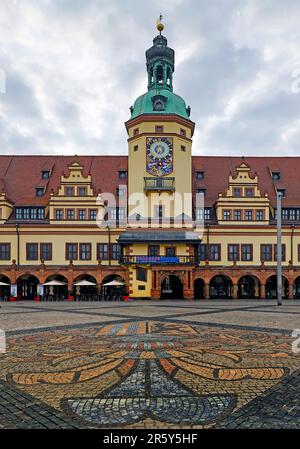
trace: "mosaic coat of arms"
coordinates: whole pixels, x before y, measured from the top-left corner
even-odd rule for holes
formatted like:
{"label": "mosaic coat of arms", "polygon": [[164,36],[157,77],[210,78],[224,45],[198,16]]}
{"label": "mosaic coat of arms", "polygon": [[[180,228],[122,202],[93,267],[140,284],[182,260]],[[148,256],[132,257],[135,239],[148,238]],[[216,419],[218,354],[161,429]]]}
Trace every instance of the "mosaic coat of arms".
{"label": "mosaic coat of arms", "polygon": [[163,176],[168,175],[173,172],[173,139],[168,137],[149,137],[146,141],[146,171],[152,175],[160,177]]}

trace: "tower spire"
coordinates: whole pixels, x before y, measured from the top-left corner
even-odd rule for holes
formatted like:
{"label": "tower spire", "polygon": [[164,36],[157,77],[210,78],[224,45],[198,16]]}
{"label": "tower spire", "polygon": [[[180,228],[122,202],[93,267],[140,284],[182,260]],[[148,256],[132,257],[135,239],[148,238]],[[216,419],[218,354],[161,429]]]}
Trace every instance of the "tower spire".
{"label": "tower spire", "polygon": [[159,31],[160,35],[164,28],[164,24],[162,23],[163,15],[160,13],[159,17],[156,24],[157,30]]}

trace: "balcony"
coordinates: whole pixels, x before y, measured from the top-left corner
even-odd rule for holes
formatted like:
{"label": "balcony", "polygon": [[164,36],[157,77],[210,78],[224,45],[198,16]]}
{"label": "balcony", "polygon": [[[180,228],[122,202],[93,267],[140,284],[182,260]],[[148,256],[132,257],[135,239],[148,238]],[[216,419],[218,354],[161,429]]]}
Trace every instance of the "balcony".
{"label": "balcony", "polygon": [[198,265],[198,258],[194,256],[159,256],[137,255],[132,255],[128,256],[122,256],[119,263],[126,265],[132,264],[155,265],[176,265],[180,264],[189,265]]}
{"label": "balcony", "polygon": [[163,178],[145,177],[144,180],[144,190],[147,191],[174,191],[175,189],[175,177]]}

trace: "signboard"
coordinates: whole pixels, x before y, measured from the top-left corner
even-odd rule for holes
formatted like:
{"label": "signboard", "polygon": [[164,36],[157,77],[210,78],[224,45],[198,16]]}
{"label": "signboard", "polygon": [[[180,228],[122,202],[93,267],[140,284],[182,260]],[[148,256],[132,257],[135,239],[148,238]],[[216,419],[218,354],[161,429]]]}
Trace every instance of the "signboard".
{"label": "signboard", "polygon": [[17,297],[17,285],[15,284],[11,284],[10,293],[12,298],[13,297]]}
{"label": "signboard", "polygon": [[42,284],[38,284],[37,287],[37,295],[43,296],[44,294],[44,285]]}
{"label": "signboard", "polygon": [[179,257],[174,256],[170,257],[166,256],[136,256],[136,259],[137,263],[146,264],[150,264],[152,263],[157,264],[155,263],[162,264],[175,264],[179,263]]}

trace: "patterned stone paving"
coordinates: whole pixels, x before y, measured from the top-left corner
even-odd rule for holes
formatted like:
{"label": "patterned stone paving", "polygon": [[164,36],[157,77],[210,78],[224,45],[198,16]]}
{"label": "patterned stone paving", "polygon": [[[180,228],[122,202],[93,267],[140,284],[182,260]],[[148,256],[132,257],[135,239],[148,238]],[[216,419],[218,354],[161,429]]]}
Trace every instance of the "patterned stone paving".
{"label": "patterned stone paving", "polygon": [[[223,304],[196,305],[156,306],[148,316],[142,304],[131,307],[105,307],[105,311],[94,305],[74,308],[71,315],[69,307],[43,307],[43,313],[49,317],[44,328],[39,328],[40,308],[30,302],[16,307],[2,307],[0,314],[0,321],[12,314],[17,323],[8,333],[6,354],[0,354],[0,426],[7,428],[208,428],[300,428],[300,356],[291,352],[291,332],[284,327],[300,313],[298,304],[283,308],[274,327],[247,326],[236,323],[208,323],[213,316],[221,317],[229,312]],[[229,303],[232,314],[238,317],[240,310],[252,317],[268,315],[268,305],[244,305]],[[54,313],[64,316],[65,325],[57,326]],[[30,326],[35,316],[36,326],[22,328],[31,312]],[[195,315],[205,316],[205,322],[195,321]],[[279,310],[272,306],[269,311],[273,322],[273,314]],[[94,319],[86,323],[86,316]],[[76,316],[75,324],[70,316]]]}

